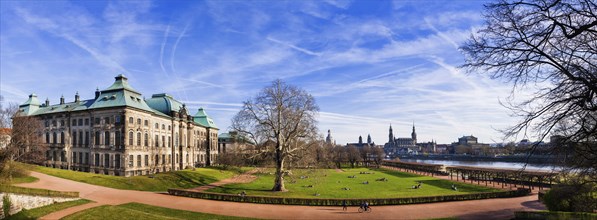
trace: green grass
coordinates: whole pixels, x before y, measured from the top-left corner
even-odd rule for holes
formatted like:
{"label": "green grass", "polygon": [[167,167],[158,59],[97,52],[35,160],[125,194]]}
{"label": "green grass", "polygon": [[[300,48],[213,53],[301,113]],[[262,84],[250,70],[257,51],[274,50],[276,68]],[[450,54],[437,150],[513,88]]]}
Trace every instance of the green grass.
{"label": "green grass", "polygon": [[147,191],[166,191],[170,188],[192,188],[205,185],[224,179],[229,178],[243,171],[246,171],[248,168],[236,170],[225,170],[216,167],[212,168],[198,168],[194,171],[190,170],[186,170],[167,172],[156,174],[152,179],[148,176],[135,176],[131,177],[113,176],[66,170],[52,168],[40,166],[29,166],[29,169],[46,174],[75,181],[113,188],[120,189]]}
{"label": "green grass", "polygon": [[20,212],[5,219],[8,220],[16,220],[33,219],[37,219],[48,214],[65,209],[71,207],[85,204],[91,202],[91,201],[83,199],[72,201],[67,202],[57,203],[28,210],[23,210]]}
{"label": "green grass", "polygon": [[17,177],[13,177],[11,182],[9,183],[12,184],[29,183],[31,183],[39,180],[38,178],[30,176],[21,176]]}
{"label": "green grass", "polygon": [[66,192],[49,190],[45,189],[29,188],[15,186],[7,185],[0,185],[0,192],[12,193],[17,194],[34,195],[38,196],[59,197],[72,197],[74,198],[79,196],[79,192]]}
{"label": "green grass", "polygon": [[249,218],[236,217],[194,212],[159,207],[136,203],[121,204],[123,205],[113,206],[105,205],[86,210],[81,211],[65,217],[64,220],[79,219],[93,220],[118,219],[141,219],[145,220],[172,219],[187,219],[191,220],[200,219],[251,219]]}
{"label": "green grass", "polygon": [[[288,192],[271,192],[274,180],[273,170],[269,170],[265,172],[256,174],[259,177],[251,183],[237,184],[231,184],[207,190],[211,192],[237,194],[245,190],[248,195],[271,196],[279,196],[291,198],[390,198],[451,195],[487,192],[495,192],[501,190],[461,183],[458,183],[427,176],[421,176],[413,174],[384,169],[377,169],[357,168],[355,169],[345,169],[345,172],[338,172],[332,169],[306,170],[293,170],[293,176],[285,178],[285,185]],[[418,180],[422,182],[422,187],[419,189],[412,189],[412,185],[417,185]],[[451,184],[457,185],[458,191],[451,190]],[[375,181],[377,179],[385,177],[389,181]],[[371,172],[371,174],[360,174],[360,172]],[[355,174],[357,178],[347,178]],[[301,180],[300,176],[309,176]],[[370,184],[363,184],[366,180]],[[351,190],[342,190],[346,187]]]}

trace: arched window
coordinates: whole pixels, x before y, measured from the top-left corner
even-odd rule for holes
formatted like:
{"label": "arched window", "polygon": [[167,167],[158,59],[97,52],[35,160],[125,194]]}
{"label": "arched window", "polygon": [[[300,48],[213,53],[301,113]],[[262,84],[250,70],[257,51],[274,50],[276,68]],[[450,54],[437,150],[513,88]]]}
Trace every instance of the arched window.
{"label": "arched window", "polygon": [[189,163],[189,154],[186,154],[186,163]]}
{"label": "arched window", "polygon": [[155,141],[154,145],[155,147],[159,147],[160,146],[159,141],[159,135],[155,135]]}
{"label": "arched window", "polygon": [[104,145],[109,146],[111,145],[110,136],[110,132],[106,131],[104,135]]}
{"label": "arched window", "polygon": [[130,131],[129,134],[128,138],[129,140],[129,145],[131,145],[132,147],[133,143],[133,137],[134,135],[132,131]]}
{"label": "arched window", "polygon": [[140,132],[138,132],[137,135],[137,146],[141,146],[141,141],[142,137]]}
{"label": "arched window", "polygon": [[48,131],[46,134],[46,143],[48,143],[49,145],[50,141],[50,134]]}
{"label": "arched window", "polygon": [[60,141],[61,145],[62,144],[66,143],[64,142],[65,138],[64,132],[61,132]]}
{"label": "arched window", "polygon": [[144,138],[144,146],[148,146],[148,135],[149,134],[145,133]]}

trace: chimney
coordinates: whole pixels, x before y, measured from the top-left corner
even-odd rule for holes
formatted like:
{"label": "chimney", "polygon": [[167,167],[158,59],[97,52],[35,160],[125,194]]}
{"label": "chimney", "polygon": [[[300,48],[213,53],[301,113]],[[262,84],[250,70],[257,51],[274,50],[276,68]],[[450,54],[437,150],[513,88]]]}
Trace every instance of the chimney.
{"label": "chimney", "polygon": [[60,99],[60,103],[61,105],[65,103],[65,100],[63,94]]}
{"label": "chimney", "polygon": [[45,106],[49,106],[50,104],[49,98],[48,97],[45,101]]}
{"label": "chimney", "polygon": [[100,95],[101,94],[98,88],[96,88],[95,95],[95,99],[97,99]]}
{"label": "chimney", "polygon": [[80,97],[78,92],[77,90],[75,97],[75,102],[79,102],[80,101]]}

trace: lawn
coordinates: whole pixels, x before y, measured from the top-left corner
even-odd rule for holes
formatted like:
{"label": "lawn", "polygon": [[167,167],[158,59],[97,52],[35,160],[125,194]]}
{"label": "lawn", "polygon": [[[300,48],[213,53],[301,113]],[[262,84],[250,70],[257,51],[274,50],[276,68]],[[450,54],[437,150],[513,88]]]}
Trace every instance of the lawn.
{"label": "lawn", "polygon": [[[357,168],[355,169],[345,169],[344,172],[338,172],[333,169],[327,169],[293,170],[293,175],[285,177],[285,185],[288,192],[271,192],[274,180],[273,170],[268,170],[264,172],[255,174],[259,177],[251,183],[237,184],[230,184],[208,190],[210,192],[237,194],[244,191],[249,195],[272,196],[280,196],[294,198],[388,198],[411,197],[446,195],[452,195],[487,192],[501,191],[497,189],[461,183],[458,183],[427,176],[423,176],[391,170],[383,169],[377,169]],[[417,185],[420,180],[422,186],[418,189],[413,189],[412,186]],[[451,184],[457,185],[458,191],[451,190]],[[388,181],[375,181],[385,177]],[[361,174],[361,172],[367,172],[370,174]],[[357,178],[347,178],[354,175]],[[367,180],[369,184],[364,184]]]}
{"label": "lawn", "polygon": [[194,170],[186,170],[158,173],[152,179],[148,176],[135,176],[131,177],[113,176],[66,170],[52,168],[40,166],[29,166],[29,169],[46,174],[75,181],[113,188],[120,189],[147,191],[154,191],[163,192],[170,188],[192,188],[205,185],[234,176],[249,169],[249,168],[234,170],[225,170],[216,167],[212,168],[198,168]]}
{"label": "lawn", "polygon": [[78,212],[63,218],[64,220],[77,219],[96,220],[115,219],[141,219],[145,220],[172,219],[187,219],[191,220],[200,219],[251,219],[249,218],[245,218],[210,214],[172,209],[159,207],[136,203],[129,203],[115,206],[105,205]]}
{"label": "lawn", "polygon": [[9,217],[5,220],[11,220],[32,219],[37,219],[48,214],[65,209],[71,207],[85,204],[91,202],[91,201],[83,199],[76,200],[67,202],[57,203],[28,210],[24,210]]}

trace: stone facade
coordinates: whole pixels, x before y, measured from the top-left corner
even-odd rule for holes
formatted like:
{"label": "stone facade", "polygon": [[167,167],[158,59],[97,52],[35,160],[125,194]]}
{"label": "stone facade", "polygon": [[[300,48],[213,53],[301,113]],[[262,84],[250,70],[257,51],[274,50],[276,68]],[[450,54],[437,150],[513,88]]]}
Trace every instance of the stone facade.
{"label": "stone facade", "polygon": [[63,97],[58,105],[50,105],[48,100],[40,105],[35,94],[30,95],[28,101],[20,106],[20,115],[40,118],[43,124],[43,138],[48,147],[46,165],[51,167],[120,176],[143,175],[192,167],[210,165],[215,163],[218,153],[217,149],[218,129],[202,108],[193,116],[189,115],[185,105],[166,94],[154,94],[151,99],[144,100],[141,94],[128,85],[128,79],[120,74],[113,85],[103,91],[96,91],[94,99],[80,100],[77,92],[74,102],[65,103]]}

